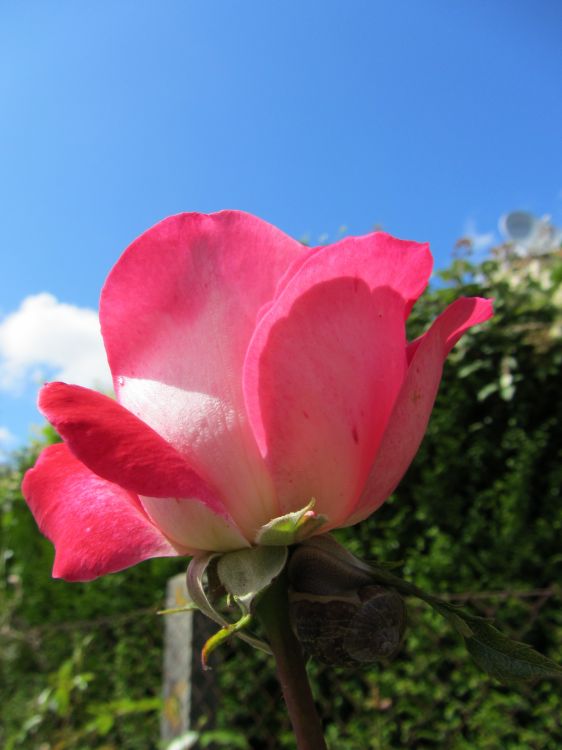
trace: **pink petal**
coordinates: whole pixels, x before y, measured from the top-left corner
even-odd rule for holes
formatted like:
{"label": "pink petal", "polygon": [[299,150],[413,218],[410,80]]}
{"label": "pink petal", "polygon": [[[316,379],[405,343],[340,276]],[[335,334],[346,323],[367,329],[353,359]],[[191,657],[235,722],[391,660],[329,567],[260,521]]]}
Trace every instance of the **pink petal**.
{"label": "pink petal", "polygon": [[242,364],[259,310],[273,298],[277,285],[293,261],[304,251],[301,245],[266,223],[241,212],[227,211],[212,215],[184,214],[169,218],[145,233],[129,247],[111,273],[102,293],[100,316],[105,343],[119,401],[171,443],[200,475],[211,478],[238,524],[247,535],[271,518],[273,505],[271,482],[248,424],[242,392]]}
{"label": "pink petal", "polygon": [[197,498],[207,504],[216,512],[225,512],[225,507],[205,482],[193,472],[179,453],[152,429],[113,399],[86,388],[59,383],[51,383],[42,388],[39,397],[39,408],[64,439],[75,456],[91,470],[103,478],[137,494],[159,497]]}
{"label": "pink petal", "polygon": [[356,508],[344,524],[351,525],[367,517],[377,509],[394,490],[416,454],[425,432],[441,379],[444,360],[452,347],[469,328],[490,318],[493,313],[491,300],[478,298],[461,298],[450,305],[434,322],[430,329],[413,344],[411,360],[406,378],[386,430],[366,485]]}
{"label": "pink petal", "polygon": [[275,482],[279,503],[278,514],[297,509],[316,498],[315,511],[327,515],[334,523],[348,514],[350,505],[356,503],[406,371],[404,314],[426,285],[432,262],[425,246],[402,242],[380,234],[318,249],[283,286],[274,304],[264,311],[249,348],[245,365],[245,396],[252,425]]}
{"label": "pink petal", "polygon": [[26,473],[23,484],[23,493],[42,533],[52,541],[56,549],[53,576],[71,581],[85,581],[129,567],[151,557],[175,556],[178,552],[156,527],[151,524],[134,494],[93,474],[62,443],[44,448],[35,467]]}
{"label": "pink petal", "polygon": [[145,511],[158,528],[162,530],[172,542],[193,553],[203,551],[223,552],[233,550],[238,550],[250,546],[229,515],[216,513],[207,505],[192,499],[170,498],[166,499],[145,497],[141,496],[140,500]]}

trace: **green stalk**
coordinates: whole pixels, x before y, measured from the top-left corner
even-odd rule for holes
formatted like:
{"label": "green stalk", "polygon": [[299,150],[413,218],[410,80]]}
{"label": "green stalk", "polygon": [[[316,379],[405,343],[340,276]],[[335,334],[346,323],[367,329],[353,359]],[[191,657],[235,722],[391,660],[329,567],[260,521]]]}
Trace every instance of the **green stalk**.
{"label": "green stalk", "polygon": [[255,613],[263,625],[276,662],[277,673],[295,736],[298,750],[327,750],[322,727],[314,702],[305,666],[305,662],[301,646],[294,634],[290,624],[289,617],[286,575],[281,575],[267,590],[260,599]]}

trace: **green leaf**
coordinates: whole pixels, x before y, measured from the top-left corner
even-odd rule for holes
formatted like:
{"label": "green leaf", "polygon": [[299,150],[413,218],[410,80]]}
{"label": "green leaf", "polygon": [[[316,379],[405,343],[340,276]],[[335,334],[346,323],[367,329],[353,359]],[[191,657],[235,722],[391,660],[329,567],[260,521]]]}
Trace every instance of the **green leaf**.
{"label": "green leaf", "polygon": [[528,681],[541,678],[557,678],[562,679],[562,668],[550,659],[536,651],[528,645],[511,639],[507,637],[489,623],[483,622],[472,625],[473,635],[465,639],[468,650],[479,667],[498,680],[507,682],[512,681]]}
{"label": "green leaf", "polygon": [[[389,571],[386,566],[372,562],[369,568],[373,582],[391,587],[403,595],[416,597],[424,601],[445,618],[465,640],[469,652],[479,667],[500,681],[526,681],[540,678],[557,677],[562,678],[562,667],[525,644],[510,639],[493,626],[487,618],[470,614],[458,606],[427,593]],[[332,554],[347,559],[353,556],[329,536],[316,537],[305,544],[317,545],[321,543],[325,547],[332,550]],[[358,559],[356,564],[364,570],[367,566]]]}
{"label": "green leaf", "polygon": [[401,593],[422,599],[446,619],[465,640],[469,652],[478,666],[492,676],[501,681],[531,680],[543,677],[562,677],[562,667],[525,644],[510,639],[493,626],[488,619],[468,613],[460,607],[427,593],[378,566],[373,566],[373,578],[378,582],[393,587]]}
{"label": "green leaf", "polygon": [[468,620],[466,612],[445,602],[435,600],[429,604],[437,612],[447,619],[447,620],[462,637],[467,638],[471,637],[473,634],[473,630]]}
{"label": "green leaf", "polygon": [[246,750],[249,748],[248,741],[242,733],[234,730],[226,729],[228,730],[221,729],[217,730],[211,730],[201,733],[199,742],[202,748],[208,748],[211,744],[228,747],[231,750],[235,748],[242,750]]}
{"label": "green leaf", "polygon": [[494,393],[497,392],[499,387],[497,382],[490,382],[479,390],[477,394],[477,400],[481,402],[485,400]]}
{"label": "green leaf", "polygon": [[166,746],[165,750],[189,750],[190,748],[194,748],[201,735],[197,732],[191,730],[175,738],[170,744]]}

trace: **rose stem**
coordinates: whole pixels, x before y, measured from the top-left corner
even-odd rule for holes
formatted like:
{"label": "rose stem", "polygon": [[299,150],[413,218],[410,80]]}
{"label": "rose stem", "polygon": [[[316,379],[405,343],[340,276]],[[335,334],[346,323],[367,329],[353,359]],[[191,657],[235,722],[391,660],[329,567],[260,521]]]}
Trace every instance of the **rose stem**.
{"label": "rose stem", "polygon": [[298,750],[327,750],[321,723],[315,707],[307,674],[302,649],[292,630],[289,619],[287,589],[287,581],[285,575],[281,575],[265,592],[258,603],[256,614],[263,625],[276,662],[277,673],[295,736]]}

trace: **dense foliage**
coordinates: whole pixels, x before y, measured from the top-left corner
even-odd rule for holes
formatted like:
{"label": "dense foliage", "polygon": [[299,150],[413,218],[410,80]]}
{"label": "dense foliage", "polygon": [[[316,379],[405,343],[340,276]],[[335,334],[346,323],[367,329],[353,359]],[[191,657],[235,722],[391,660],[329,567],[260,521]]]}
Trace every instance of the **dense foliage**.
{"label": "dense foliage", "polygon": [[[557,252],[543,257],[512,257],[505,248],[477,267],[462,258],[454,261],[440,283],[416,306],[410,334],[417,335],[448,302],[460,294],[492,296],[496,299],[495,319],[466,337],[449,360],[428,433],[416,460],[392,499],[366,523],[339,533],[338,538],[362,557],[403,562],[403,576],[430,590],[452,594],[547,591],[526,597],[508,593],[473,599],[473,605],[495,617],[502,628],[561,662],[562,656],[561,562],[562,412],[560,377],[562,358],[562,258]],[[162,621],[152,613],[161,605],[166,578],[185,567],[179,560],[152,561],[86,585],[51,580],[52,548],[39,534],[19,492],[22,473],[34,460],[40,440],[14,458],[0,475],[1,532],[0,647],[2,653],[0,745],[8,750],[39,748],[46,750],[147,750],[158,747]],[[411,605],[409,635],[403,651],[392,665],[353,673],[311,665],[315,691],[325,719],[328,741],[339,750],[410,747],[463,749],[554,750],[562,745],[560,683],[546,681],[525,687],[499,686],[476,669],[447,625],[418,605]],[[200,708],[201,747],[292,748],[269,661],[238,642],[216,656],[224,667],[211,673],[216,692],[212,714]],[[203,687],[212,678],[200,675]],[[45,440],[57,439],[47,430]]]}

